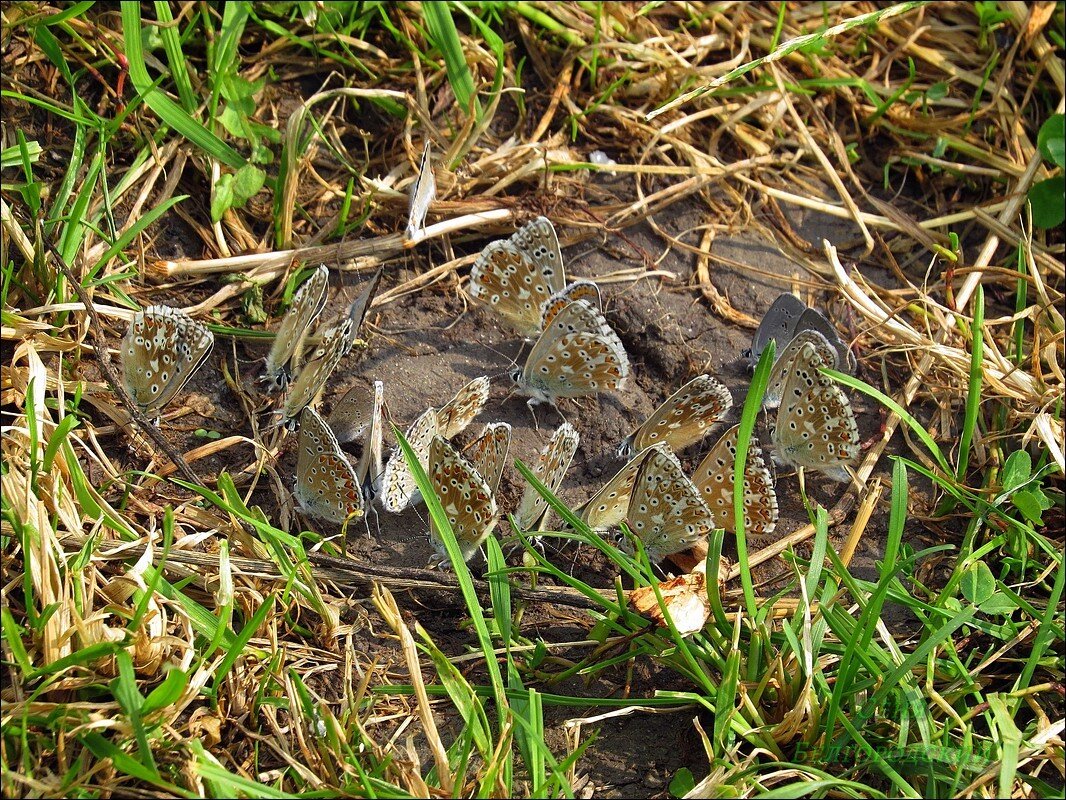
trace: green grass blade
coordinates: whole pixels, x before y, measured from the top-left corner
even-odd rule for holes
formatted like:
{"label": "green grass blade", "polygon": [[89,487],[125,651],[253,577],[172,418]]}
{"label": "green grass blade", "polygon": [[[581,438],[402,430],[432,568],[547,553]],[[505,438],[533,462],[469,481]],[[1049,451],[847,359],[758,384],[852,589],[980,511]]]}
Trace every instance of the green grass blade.
{"label": "green grass blade", "polygon": [[[748,561],[746,532],[744,522],[744,502],[745,472],[751,439],[766,390],[770,371],[773,365],[776,351],[776,340],[770,339],[762,352],[746,397],[739,428],[734,473],[733,510],[740,572],[745,601],[745,607],[749,618],[755,619],[757,610],[752,579]],[[714,564],[712,576],[718,568]]]}
{"label": "green grass blade", "polygon": [[423,3],[421,9],[430,40],[443,57],[449,81],[458,104],[467,113],[472,113],[477,120],[481,120],[482,114],[481,106],[475,95],[474,83],[458,32],[451,14],[450,3],[441,2]]}
{"label": "green grass blade", "polygon": [[197,793],[188,790],[160,778],[146,767],[123,750],[96,732],[86,732],[77,737],[84,746],[101,760],[110,760],[116,771],[142,781],[176,796],[191,799],[198,797]]}
{"label": "green grass blade", "polygon": [[131,82],[146,104],[163,122],[187,139],[207,156],[218,160],[234,169],[239,169],[245,165],[245,160],[241,155],[170,99],[149,77],[145,61],[141,38],[143,31],[139,2],[122,2],[121,7],[123,38]]}
{"label": "green grass blade", "polygon": [[505,729],[508,716],[507,695],[482,608],[478,599],[469,570],[463,558],[447,517],[434,492],[428,476],[400,430],[393,425],[393,431],[435,526],[443,541],[461,590],[465,604],[473,622],[479,645],[487,667],[496,704],[500,731]]}
{"label": "green grass blade", "polygon": [[901,418],[926,447],[937,463],[946,475],[954,475],[954,471],[939,447],[921,424],[892,398],[861,380],[852,376],[829,369],[821,369],[824,373],[841,383],[873,398]]}
{"label": "green grass blade", "polygon": [[963,482],[968,465],[971,447],[977,422],[981,399],[981,389],[983,381],[982,361],[983,357],[984,317],[984,298],[983,287],[978,284],[973,303],[973,319],[970,327],[971,337],[971,350],[969,383],[965,406],[964,419],[960,437],[957,466],[955,473],[957,479]]}
{"label": "green grass blade", "polygon": [[169,3],[164,0],[157,0],[154,4],[157,19],[159,23],[157,30],[167,57],[167,62],[182,108],[191,115],[196,112],[199,102],[193,91],[188,60],[182,50],[181,38],[173,17]]}

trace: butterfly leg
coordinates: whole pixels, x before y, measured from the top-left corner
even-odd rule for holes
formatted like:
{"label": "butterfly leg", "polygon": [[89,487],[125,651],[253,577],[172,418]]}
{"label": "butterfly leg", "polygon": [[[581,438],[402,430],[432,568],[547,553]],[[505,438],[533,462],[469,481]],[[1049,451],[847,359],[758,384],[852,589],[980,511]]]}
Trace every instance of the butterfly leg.
{"label": "butterfly leg", "polygon": [[531,397],[526,403],[534,423],[534,429],[539,432],[539,424],[533,407],[541,402],[537,397]]}

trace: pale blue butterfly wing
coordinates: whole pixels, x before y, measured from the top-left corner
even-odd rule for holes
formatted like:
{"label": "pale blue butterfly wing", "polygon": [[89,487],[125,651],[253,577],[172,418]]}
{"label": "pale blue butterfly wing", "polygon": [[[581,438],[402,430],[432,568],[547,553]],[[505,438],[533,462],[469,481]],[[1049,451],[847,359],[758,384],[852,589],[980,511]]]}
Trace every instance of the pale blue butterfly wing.
{"label": "pale blue butterfly wing", "polygon": [[312,358],[303,365],[295,380],[291,383],[280,413],[283,424],[290,428],[303,409],[313,403],[323,390],[327,381],[340,361],[350,350],[354,340],[352,319],[347,318],[325,332]]}
{"label": "pale blue butterfly wing", "polygon": [[279,414],[284,425],[291,428],[302,409],[314,403],[339,363],[350,351],[357,340],[357,334],[366,316],[381,279],[382,271],[378,270],[362,293],[350,304],[348,314],[322,334],[316,347],[290,387]]}
{"label": "pale blue butterfly wing", "polygon": [[762,319],[753,339],[751,348],[746,353],[752,368],[757,363],[768,342],[772,339],[776,341],[778,353],[782,350],[792,338],[799,320],[807,306],[792,293],[783,293],[777,297]]}
{"label": "pale blue butterfly wing", "polygon": [[602,311],[602,301],[598,286],[593,282],[586,280],[578,280],[569,284],[562,289],[556,292],[542,304],[540,329],[542,330],[548,326],[558,313],[571,302],[578,300],[584,300],[595,309]]}
{"label": "pale blue butterfly wing", "polygon": [[[489,396],[490,383],[489,378],[482,376],[471,381],[460,389],[452,399],[438,409],[430,408],[419,417],[408,430],[406,437],[418,456],[420,463],[426,467],[432,437],[436,435],[449,439],[461,433],[481,412]],[[420,503],[422,498],[407,467],[402,452],[398,449],[393,452],[385,466],[380,489],[383,505],[389,512],[398,513],[408,506]]]}
{"label": "pale blue butterfly wing", "polygon": [[371,392],[361,385],[353,387],[338,401],[329,417],[329,425],[340,443],[359,440],[363,448],[356,469],[356,473],[367,497],[373,497],[373,487],[382,475],[383,417],[384,402],[382,381],[374,381]]}

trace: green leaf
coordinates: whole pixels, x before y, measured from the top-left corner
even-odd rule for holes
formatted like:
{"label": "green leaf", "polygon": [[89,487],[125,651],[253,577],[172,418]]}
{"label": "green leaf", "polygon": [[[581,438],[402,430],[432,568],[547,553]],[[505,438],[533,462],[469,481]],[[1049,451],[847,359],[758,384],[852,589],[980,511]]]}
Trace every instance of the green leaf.
{"label": "green leaf", "polygon": [[993,596],[996,590],[996,581],[989,568],[983,561],[979,561],[969,567],[963,576],[960,586],[962,594],[967,600],[975,605],[979,606]]}
{"label": "green leaf", "polygon": [[1050,508],[1052,503],[1038,486],[1016,491],[1011,497],[1011,501],[1027,520],[1038,525],[1043,525],[1042,512]]}
{"label": "green leaf", "polygon": [[458,32],[451,14],[450,4],[445,3],[423,3],[421,8],[428,36],[443,57],[449,82],[459,106],[466,112],[472,112],[475,118],[480,120],[481,108],[475,96],[474,83]]}
{"label": "green leaf", "polygon": [[234,194],[238,205],[242,205],[262,189],[265,183],[266,175],[264,171],[251,164],[247,164],[236,172],[234,179]]}
{"label": "green leaf", "polygon": [[675,797],[684,797],[695,788],[695,783],[694,778],[690,770],[685,767],[681,767],[674,776],[669,785],[669,792]]}
{"label": "green leaf", "polygon": [[146,716],[154,711],[171,706],[179,699],[188,683],[188,677],[182,669],[172,668],[167,672],[163,681],[151,691],[145,699],[141,708],[141,716]]}
{"label": "green leaf", "polygon": [[940,101],[948,95],[948,84],[945,82],[936,82],[929,87],[926,91],[926,98],[931,101]]}
{"label": "green leaf", "polygon": [[996,591],[986,600],[980,604],[979,608],[983,613],[994,616],[1005,616],[1011,614],[1018,607],[1016,602],[1010,598],[1010,596],[1003,592]]}
{"label": "green leaf", "polygon": [[1044,158],[1061,168],[1066,167],[1066,115],[1056,114],[1046,120],[1039,130],[1037,144]]}
{"label": "green leaf", "polygon": [[1032,461],[1028,452],[1024,450],[1017,450],[1009,455],[1004,465],[1002,473],[1002,487],[1005,492],[1015,489],[1029,481],[1032,475]]}
{"label": "green leaf", "polygon": [[145,26],[142,21],[138,2],[121,3],[123,38],[125,53],[129,63],[130,80],[138,94],[163,123],[171,127],[208,155],[221,161],[234,169],[244,166],[245,160],[241,155],[211,132],[200,122],[192,117],[165,94],[149,76],[144,56],[141,35],[144,30],[154,30],[154,26]]}
{"label": "green leaf", "polygon": [[233,136],[239,138],[243,138],[245,129],[245,118],[233,104],[226,104],[216,116],[217,121],[225,128],[225,130]]}
{"label": "green leaf", "polygon": [[1066,218],[1066,177],[1059,175],[1035,184],[1029,191],[1029,199],[1032,205],[1033,226],[1044,229],[1051,229],[1060,226]]}
{"label": "green leaf", "polygon": [[234,203],[234,175],[228,173],[220,176],[213,193],[211,204],[211,217],[213,222],[218,222],[226,211],[233,207]]}

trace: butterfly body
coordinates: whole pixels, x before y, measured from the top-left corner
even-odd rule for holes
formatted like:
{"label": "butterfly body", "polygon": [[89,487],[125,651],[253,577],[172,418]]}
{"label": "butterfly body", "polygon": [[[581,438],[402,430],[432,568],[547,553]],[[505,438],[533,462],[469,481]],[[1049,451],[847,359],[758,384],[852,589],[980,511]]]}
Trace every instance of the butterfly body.
{"label": "butterfly body", "polygon": [[594,530],[603,531],[616,527],[625,518],[633,485],[637,474],[645,459],[654,451],[669,452],[668,444],[661,442],[643,451],[639,452],[613,476],[585,503],[575,510],[581,520]]}
{"label": "butterfly body", "polygon": [[289,388],[281,410],[277,412],[285,426],[291,429],[303,408],[313,403],[323,390],[327,381],[339,363],[352,348],[381,279],[382,273],[380,269],[357,299],[351,303],[345,317],[324,332],[314,351]]}
{"label": "butterfly body", "polygon": [[[731,533],[736,532],[733,504],[734,480],[739,424],[727,430],[704,458],[693,474],[691,480],[700,491],[708,507],[715,525]],[[768,536],[775,530],[779,512],[773,477],[766,465],[760,448],[753,440],[749,446],[744,472],[743,501],[744,527],[747,535]]]}
{"label": "butterfly body", "polygon": [[797,333],[783,349],[778,351],[777,357],[771,369],[762,405],[766,409],[773,409],[779,407],[784,386],[790,367],[802,348],[808,344],[814,347],[825,364],[835,365],[837,354],[824,335],[815,330],[806,330]]}
{"label": "butterfly body", "polygon": [[373,487],[383,471],[382,461],[383,411],[384,407],[383,382],[374,380],[372,392],[368,394],[363,386],[357,386],[348,391],[335,406],[329,418],[328,423],[339,443],[362,440],[362,452],[356,470],[356,474],[363,488],[364,496],[368,501],[373,498]]}
{"label": "butterfly body", "polygon": [[122,342],[121,354],[124,386],[134,402],[144,413],[157,414],[184,386],[209,355],[215,338],[209,329],[180,310],[163,305],[150,305],[135,315]]}
{"label": "butterfly body", "polygon": [[[575,428],[568,423],[563,423],[553,434],[547,445],[541,450],[537,462],[533,467],[533,473],[552,494],[556,494],[576,451],[580,437]],[[548,502],[531,485],[527,484],[514,517],[517,527],[524,531],[539,530],[548,509]]]}
{"label": "butterfly body", "polygon": [[600,304],[599,289],[588,280],[567,284],[558,238],[553,225],[546,217],[538,217],[524,226],[508,239],[495,241],[485,247],[471,269],[469,292],[474,299],[490,307],[527,340],[535,338],[555,313],[572,300],[585,299],[598,308]]}
{"label": "butterfly body", "polygon": [[430,157],[431,143],[427,139],[419,164],[417,177],[411,187],[409,198],[409,212],[405,235],[410,240],[424,230],[426,215],[436,195],[436,183]]}
{"label": "butterfly body", "polygon": [[826,363],[832,368],[852,372],[856,369],[855,357],[832,324],[822,313],[808,306],[790,293],[783,293],[774,302],[764,316],[753,338],[752,347],[747,351],[750,366],[754,367],[770,339],[775,340],[779,357],[795,336],[805,331],[816,331],[828,342],[833,351],[833,360]]}
{"label": "butterfly body", "polygon": [[480,436],[464,449],[463,456],[484,479],[491,492],[495,493],[499,485],[506,464],[511,438],[512,428],[511,424],[499,422],[486,425]]}
{"label": "butterfly body", "polygon": [[[423,467],[428,463],[430,447],[434,436],[439,435],[445,439],[450,439],[463,431],[482,410],[488,398],[490,385],[489,379],[483,376],[473,380],[460,389],[452,399],[438,409],[429,408],[411,425],[405,436]],[[408,506],[422,501],[401,449],[397,448],[389,458],[382,475],[379,491],[384,509],[393,513],[400,513]]]}
{"label": "butterfly body", "polygon": [[626,513],[626,522],[632,533],[642,541],[650,563],[654,564],[675,553],[688,549],[706,537],[714,526],[709,510],[698,489],[684,473],[678,460],[668,449],[651,449],[639,467],[634,480]]}

